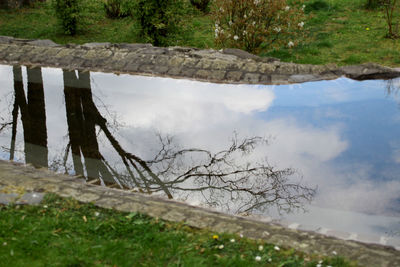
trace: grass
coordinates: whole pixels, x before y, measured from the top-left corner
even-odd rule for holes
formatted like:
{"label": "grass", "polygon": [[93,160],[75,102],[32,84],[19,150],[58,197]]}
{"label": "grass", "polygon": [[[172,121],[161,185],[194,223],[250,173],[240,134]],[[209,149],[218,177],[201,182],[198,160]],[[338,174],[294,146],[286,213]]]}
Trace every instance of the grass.
{"label": "grass", "polygon": [[[322,260],[324,266],[356,266],[340,257],[324,258],[302,254],[291,249],[277,248],[273,245],[240,237],[232,234],[218,234],[205,230],[193,229],[183,224],[171,223],[134,213],[125,213],[98,208],[90,204],[82,204],[72,199],[65,199],[49,194],[40,206],[0,206],[0,262],[6,266],[141,266],[288,266],[315,266]],[[257,256],[261,257],[261,261],[256,261]]]}
{"label": "grass", "polygon": [[400,44],[400,40],[396,40],[385,38],[387,32],[387,28],[384,16],[381,8],[369,10],[365,8],[366,0],[327,0],[323,1],[311,0],[306,4],[310,7],[312,3],[319,2],[327,3],[327,6],[320,9],[316,9],[308,8],[309,19],[306,24],[307,35],[300,46],[292,49],[281,48],[275,51],[268,51],[262,55],[276,56],[280,58],[284,61],[289,61],[300,63],[320,64],[335,63],[339,65],[360,64],[358,63],[374,62],[389,66],[399,66]]}
{"label": "grass", "polygon": [[[366,0],[306,0],[306,10],[308,17],[305,25],[306,35],[299,46],[291,49],[284,47],[271,51],[266,47],[260,51],[260,56],[272,56],[288,62],[318,64],[336,63],[338,65],[345,65],[369,62],[374,62],[389,66],[400,66],[400,41],[386,38],[387,28],[382,9],[365,9]],[[22,38],[37,39],[49,39],[62,44],[68,43],[105,42],[119,43],[124,42],[132,43],[137,42],[143,42],[139,35],[139,23],[130,17],[121,19],[110,19],[106,17],[102,1],[95,0],[86,2],[86,4],[77,36],[65,36],[59,27],[50,4],[46,2],[36,4],[35,8],[25,8],[18,10],[0,10],[0,34]],[[187,13],[179,26],[179,33],[170,38],[169,45],[176,45],[203,48],[215,48],[212,15],[202,13],[193,8],[187,0],[185,9]]]}

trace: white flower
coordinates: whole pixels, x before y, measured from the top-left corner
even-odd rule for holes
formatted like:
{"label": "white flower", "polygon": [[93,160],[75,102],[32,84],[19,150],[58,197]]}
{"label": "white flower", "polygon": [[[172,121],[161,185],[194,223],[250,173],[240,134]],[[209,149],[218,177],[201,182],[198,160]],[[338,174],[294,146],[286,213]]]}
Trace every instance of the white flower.
{"label": "white flower", "polygon": [[334,255],[337,255],[337,252],[336,251],[332,251],[333,256]]}
{"label": "white flower", "polygon": [[235,34],[233,38],[235,41],[239,39],[240,38],[236,35]]}
{"label": "white flower", "polygon": [[270,258],[269,257],[268,262],[272,262],[272,258]]}
{"label": "white flower", "polygon": [[100,214],[99,212],[95,212],[94,214],[97,218]]}
{"label": "white flower", "polygon": [[288,46],[290,48],[294,46],[294,43],[291,41],[289,41]]}
{"label": "white flower", "polygon": [[233,23],[234,22],[230,21],[227,23],[231,26]]}
{"label": "white flower", "polygon": [[217,27],[215,30],[216,35],[217,33],[218,35],[219,30]]}
{"label": "white flower", "polygon": [[303,20],[302,22],[298,23],[298,26],[301,28],[303,28],[304,24]]}
{"label": "white flower", "polygon": [[256,23],[254,20],[252,23],[253,27]]}
{"label": "white flower", "polygon": [[264,248],[261,244],[258,248],[259,251],[262,251]]}
{"label": "white flower", "polygon": [[241,237],[239,238],[243,238],[243,234],[238,235]]}
{"label": "white flower", "polygon": [[235,242],[235,239],[230,239],[230,242],[233,243]]}
{"label": "white flower", "polygon": [[247,17],[247,15],[245,13],[243,17],[246,19]]}
{"label": "white flower", "polygon": [[277,246],[276,246],[273,248],[277,251],[279,251],[281,249]]}
{"label": "white flower", "polygon": [[256,256],[255,259],[255,261],[261,261],[261,257],[260,256]]}
{"label": "white flower", "polygon": [[247,31],[245,29],[243,32],[243,35],[246,35],[247,33]]}
{"label": "white flower", "polygon": [[43,208],[47,209],[49,207],[46,205],[44,205]]}
{"label": "white flower", "polygon": [[281,28],[279,27],[275,27],[274,30],[275,32],[279,33],[281,30]]}
{"label": "white flower", "polygon": [[257,5],[260,3],[260,0],[254,0],[254,4]]}
{"label": "white flower", "polygon": [[216,29],[219,28],[219,24],[217,23],[215,23],[215,27]]}
{"label": "white flower", "polygon": [[286,6],[285,9],[285,11],[289,11],[290,10],[290,6]]}
{"label": "white flower", "polygon": [[223,247],[225,246],[221,244],[218,248],[221,249],[225,248]]}
{"label": "white flower", "polygon": [[306,6],[307,5],[303,5],[301,9],[304,11],[304,10]]}
{"label": "white flower", "polygon": [[322,267],[322,264],[317,264],[316,267]]}

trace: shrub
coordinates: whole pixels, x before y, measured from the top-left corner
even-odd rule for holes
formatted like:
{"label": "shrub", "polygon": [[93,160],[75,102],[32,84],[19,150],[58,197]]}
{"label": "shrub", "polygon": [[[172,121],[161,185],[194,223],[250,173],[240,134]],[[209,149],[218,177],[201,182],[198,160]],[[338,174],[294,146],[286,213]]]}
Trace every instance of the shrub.
{"label": "shrub", "polygon": [[136,11],[137,12],[136,16],[138,19],[141,26],[141,36],[147,41],[157,46],[163,46],[167,45],[168,41],[167,37],[177,31],[177,25],[181,18],[183,7],[183,2],[180,0],[138,0]]}
{"label": "shrub", "polygon": [[330,5],[324,0],[316,0],[312,2],[307,4],[305,10],[308,13],[312,11],[313,11],[330,10]]}
{"label": "shrub", "polygon": [[290,47],[295,46],[299,40],[295,38],[300,35],[304,26],[304,6],[301,1],[290,1],[293,3],[290,7],[286,0],[216,0],[216,10],[214,10],[215,26],[215,40],[217,45],[224,47],[231,47],[243,49],[250,52],[256,52],[261,45],[269,49],[285,44]]}
{"label": "shrub", "polygon": [[368,0],[366,4],[366,8],[370,9],[374,9],[378,7],[382,6],[384,0]]}
{"label": "shrub", "polygon": [[210,0],[190,0],[190,3],[198,9],[205,13],[208,13],[209,11],[209,6]]}
{"label": "shrub", "polygon": [[55,0],[54,4],[54,8],[57,16],[59,20],[65,34],[70,35],[75,35],[77,28],[78,21],[80,10],[80,0]]}
{"label": "shrub", "polygon": [[388,29],[388,33],[386,37],[394,39],[399,37],[399,15],[400,11],[399,9],[400,1],[398,0],[381,0],[383,1],[384,11]]}
{"label": "shrub", "polygon": [[104,7],[107,17],[112,18],[121,18],[126,17],[132,15],[133,6],[134,2],[129,0],[105,0],[104,5]]}

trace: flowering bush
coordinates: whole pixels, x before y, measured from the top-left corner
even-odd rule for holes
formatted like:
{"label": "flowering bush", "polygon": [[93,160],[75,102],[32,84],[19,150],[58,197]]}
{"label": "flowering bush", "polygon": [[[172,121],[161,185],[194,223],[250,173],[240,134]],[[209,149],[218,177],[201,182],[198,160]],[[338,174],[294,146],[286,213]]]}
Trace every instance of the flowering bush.
{"label": "flowering bush", "polygon": [[272,48],[283,44],[289,47],[293,47],[298,43],[297,38],[302,31],[305,24],[304,19],[304,10],[305,6],[301,0],[290,1],[290,6],[287,0],[216,0],[216,8],[213,13],[215,21],[215,40],[217,45],[224,47],[231,47],[243,49],[250,52],[255,52],[262,45]]}

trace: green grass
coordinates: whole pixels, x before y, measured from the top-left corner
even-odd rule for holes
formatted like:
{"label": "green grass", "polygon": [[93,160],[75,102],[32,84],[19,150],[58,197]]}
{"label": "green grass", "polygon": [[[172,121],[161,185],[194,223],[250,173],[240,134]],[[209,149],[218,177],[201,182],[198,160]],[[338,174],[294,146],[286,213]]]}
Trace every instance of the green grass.
{"label": "green grass", "polygon": [[[396,40],[385,38],[387,31],[386,23],[381,9],[377,9],[369,10],[365,8],[366,0],[324,0],[328,7],[314,10],[310,9],[308,14],[309,18],[306,24],[306,30],[308,33],[300,46],[292,49],[282,48],[275,51],[264,52],[262,55],[277,56],[284,61],[289,61],[299,63],[321,64],[334,63],[342,65],[356,64],[370,62],[374,62],[390,66],[399,66],[400,40]],[[313,0],[305,4],[309,5],[317,1]],[[319,50],[317,54],[315,50]]]}
{"label": "green grass", "polygon": [[[305,26],[306,33],[299,46],[291,49],[284,47],[271,51],[268,47],[261,48],[260,56],[273,56],[288,62],[320,64],[335,63],[339,65],[355,64],[369,62],[374,62],[390,66],[400,66],[400,41],[386,38],[387,28],[383,13],[381,8],[369,9],[364,8],[367,0],[306,0],[307,19]],[[143,42],[139,35],[139,24],[134,18],[112,19],[107,18],[100,0],[87,1],[77,35],[72,37],[63,35],[49,3],[38,3],[35,8],[24,8],[16,11],[0,10],[0,35],[7,35],[22,38],[39,39],[50,39],[58,43],[109,42],[115,43],[126,42],[130,43]],[[203,48],[215,48],[212,15],[204,14],[190,6],[188,0],[185,7],[185,16],[180,24],[178,33],[169,39],[169,45],[176,45]]]}
{"label": "green grass", "polygon": [[[216,233],[191,228],[183,224],[171,223],[134,213],[125,213],[98,208],[89,204],[83,204],[71,199],[63,199],[53,195],[47,195],[44,202],[39,206],[0,206],[0,262],[5,266],[265,266],[315,266],[322,259],[325,266],[356,266],[338,257],[330,258],[322,258],[302,254],[291,249],[282,248],[278,251],[270,244],[238,237],[230,234],[219,234],[217,239],[213,238]],[[255,261],[255,256],[260,256],[262,261]]]}

